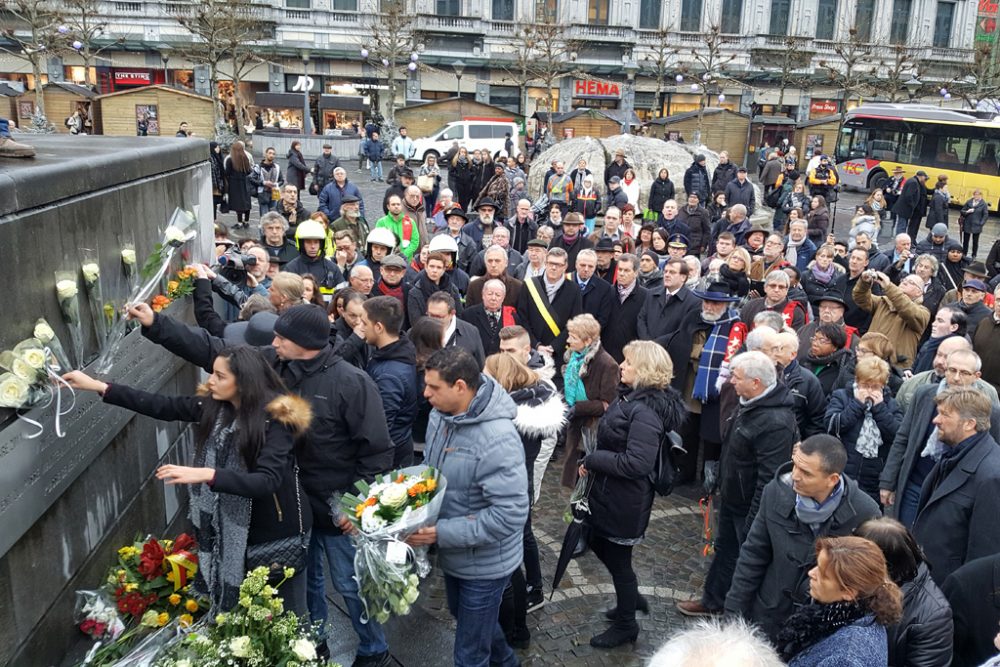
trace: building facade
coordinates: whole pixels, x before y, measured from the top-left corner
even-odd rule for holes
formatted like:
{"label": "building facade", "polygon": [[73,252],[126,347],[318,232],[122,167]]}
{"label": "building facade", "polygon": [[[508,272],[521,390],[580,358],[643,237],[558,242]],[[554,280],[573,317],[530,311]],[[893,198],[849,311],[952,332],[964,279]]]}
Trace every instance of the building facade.
{"label": "building facade", "polygon": [[[892,54],[906,59],[907,79],[917,76],[931,88],[959,78],[972,59],[977,23],[983,20],[970,0],[406,0],[406,30],[416,62],[411,66],[409,49],[394,56],[395,99],[390,100],[387,69],[378,57],[379,13],[400,0],[288,0],[259,4],[260,15],[272,26],[274,38],[260,44],[261,63],[245,77],[240,89],[243,122],[251,124],[260,110],[264,123],[295,127],[301,120],[303,95],[311,95],[312,125],[326,129],[345,128],[376,108],[460,95],[529,115],[540,109],[623,108],[631,104],[643,118],[688,112],[704,104],[757,115],[786,115],[802,120],[837,113],[847,102],[842,84],[828,72],[844,70],[844,44],[853,44],[863,51],[860,61],[872,81],[891,76]],[[194,39],[176,20],[191,8],[189,3],[158,0],[116,0],[98,2],[107,24],[104,38],[115,41],[88,71],[75,54],[49,59],[46,80],[89,82],[104,94],[139,86],[167,83],[211,95],[206,68],[185,59],[185,48]],[[559,75],[546,83],[538,78],[522,85],[526,49],[523,27],[543,23],[559,24]],[[32,89],[35,83],[25,62],[0,52],[0,81]],[[221,81],[216,96],[235,115],[232,82]],[[853,97],[880,99],[877,84]],[[533,52],[528,61],[545,60]]]}

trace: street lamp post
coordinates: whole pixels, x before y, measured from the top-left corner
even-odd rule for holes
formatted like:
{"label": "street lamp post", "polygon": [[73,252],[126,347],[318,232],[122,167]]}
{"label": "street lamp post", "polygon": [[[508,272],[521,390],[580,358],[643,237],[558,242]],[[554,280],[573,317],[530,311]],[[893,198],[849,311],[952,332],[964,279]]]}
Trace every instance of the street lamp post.
{"label": "street lamp post", "polygon": [[169,85],[168,74],[168,64],[170,59],[169,52],[165,49],[161,49],[161,59],[163,67],[163,73],[164,85]]}
{"label": "street lamp post", "polygon": [[466,64],[461,60],[455,60],[451,65],[456,75],[457,79],[457,97],[461,98],[461,80]]}
{"label": "street lamp post", "polygon": [[310,102],[309,97],[310,89],[308,73],[308,66],[310,55],[309,50],[302,50],[300,54],[303,65],[303,71],[304,75],[303,80],[303,117],[302,128],[303,134],[308,135],[312,134],[311,129]]}
{"label": "street lamp post", "polygon": [[634,60],[630,60],[622,67],[627,77],[623,108],[624,114],[622,125],[622,134],[630,134],[631,117],[634,111],[635,93],[635,78],[640,68]]}
{"label": "street lamp post", "polygon": [[906,88],[911,102],[915,99],[915,96],[923,84],[920,80],[915,77],[913,77],[904,83],[904,87]]}

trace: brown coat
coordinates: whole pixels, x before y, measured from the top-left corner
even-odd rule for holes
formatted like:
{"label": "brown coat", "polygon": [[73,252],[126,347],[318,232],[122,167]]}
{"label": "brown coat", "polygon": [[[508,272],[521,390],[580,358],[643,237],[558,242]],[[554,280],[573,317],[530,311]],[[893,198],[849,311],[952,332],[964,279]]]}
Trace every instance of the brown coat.
{"label": "brown coat", "polygon": [[[581,367],[580,373],[588,400],[578,401],[575,405],[574,417],[568,424],[566,438],[566,456],[562,477],[562,484],[570,488],[575,487],[579,462],[583,455],[582,441],[584,429],[594,429],[596,434],[597,423],[604,414],[608,405],[616,398],[620,375],[619,367],[612,357],[600,347],[600,342],[596,341],[593,348]],[[570,353],[567,347],[567,360]]]}
{"label": "brown coat", "polygon": [[874,315],[868,330],[884,334],[893,342],[897,357],[894,366],[901,370],[910,368],[915,361],[919,341],[930,320],[930,314],[927,308],[911,300],[898,286],[891,283],[883,287],[885,296],[876,296],[871,294],[871,284],[863,280],[858,280],[853,290],[853,299],[859,308]]}
{"label": "brown coat", "polygon": [[[523,282],[505,273],[499,279],[505,284],[506,291],[503,305],[516,307]],[[465,306],[471,306],[482,303],[482,291],[486,281],[490,278],[486,276],[480,276],[472,279],[469,284],[466,296]]]}

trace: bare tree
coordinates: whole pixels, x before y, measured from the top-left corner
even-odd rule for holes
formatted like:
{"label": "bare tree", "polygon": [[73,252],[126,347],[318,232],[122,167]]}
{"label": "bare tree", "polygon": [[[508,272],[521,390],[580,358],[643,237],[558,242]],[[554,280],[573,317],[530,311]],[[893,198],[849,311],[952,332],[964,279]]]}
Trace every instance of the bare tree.
{"label": "bare tree", "polygon": [[381,0],[380,11],[370,16],[359,44],[364,47],[363,54],[367,52],[370,64],[386,78],[388,89],[388,102],[385,107],[389,133],[394,133],[396,128],[395,117],[396,94],[400,76],[405,77],[412,53],[416,52],[417,36],[414,14],[408,0]]}
{"label": "bare tree", "polygon": [[84,60],[85,79],[89,83],[90,72],[100,54],[109,48],[121,44],[125,38],[121,37],[109,39],[107,33],[108,21],[103,18],[106,14],[101,12],[97,0],[62,0],[64,11],[64,25],[69,29],[68,34],[74,42],[73,46]]}
{"label": "bare tree", "polygon": [[785,92],[789,89],[800,89],[810,85],[809,77],[802,75],[798,71],[809,66],[813,53],[805,49],[806,39],[796,36],[786,36],[784,40],[784,51],[779,70],[779,96],[777,105],[779,109],[784,105]]}
{"label": "bare tree", "polygon": [[519,26],[515,33],[513,46],[510,52],[510,58],[500,67],[505,73],[504,79],[513,82],[518,88],[520,113],[524,116],[528,116],[528,86],[537,79],[536,58],[534,50],[534,41],[530,33],[530,26]]}
{"label": "bare tree", "polygon": [[642,63],[643,68],[650,72],[656,83],[655,99],[656,107],[655,117],[663,117],[663,95],[665,91],[665,82],[671,70],[676,69],[678,50],[670,45],[671,36],[673,32],[669,26],[664,28],[660,28],[651,34],[652,43],[648,45],[650,51],[644,57]]}
{"label": "bare tree", "polygon": [[690,57],[695,63],[691,84],[692,92],[698,93],[700,97],[697,125],[699,136],[701,136],[704,118],[704,109],[710,104],[709,97],[726,82],[742,85],[725,74],[724,68],[735,59],[736,55],[726,45],[729,39],[722,34],[719,23],[714,21],[701,36],[701,43],[690,50]]}
{"label": "bare tree", "polygon": [[828,80],[843,91],[843,103],[841,107],[841,119],[846,115],[847,105],[852,97],[859,98],[874,88],[873,83],[878,73],[879,65],[874,56],[874,44],[861,38],[862,34],[854,23],[847,28],[847,40],[834,40],[832,45],[833,51],[838,57],[837,61],[820,60],[818,65],[827,71]]}
{"label": "bare tree", "polygon": [[545,110],[549,112],[555,112],[555,90],[559,80],[576,72],[575,58],[580,48],[580,43],[568,37],[566,25],[555,23],[537,23],[526,25],[518,31],[517,48],[525,48],[533,55],[535,78],[542,82],[546,91]]}
{"label": "bare tree", "polygon": [[[236,107],[238,134],[242,140],[245,136],[245,129],[240,117],[242,113],[242,102],[239,85],[242,80],[261,60],[257,49],[265,49],[264,43],[273,33],[273,24],[266,17],[267,6],[258,4],[251,0],[202,0],[201,4],[192,4],[187,12],[177,15],[175,19],[198,39],[185,53],[191,61],[208,65],[210,85],[214,97],[217,93],[220,74],[227,74],[234,82],[234,100]],[[214,104],[216,126],[226,124],[220,105]],[[230,65],[229,72],[222,72],[225,63]]]}
{"label": "bare tree", "polygon": [[924,63],[918,56],[919,50],[904,43],[890,43],[880,42],[877,49],[884,54],[879,78],[882,83],[879,88],[888,98],[889,102],[906,101],[907,95],[906,82],[913,78],[921,79],[926,69]]}
{"label": "bare tree", "polygon": [[1000,114],[1000,79],[1000,55],[996,51],[999,47],[994,43],[984,41],[975,45],[972,61],[962,70],[961,75],[952,80],[947,87],[953,94],[957,94],[974,109],[982,101],[990,101],[993,110]]}
{"label": "bare tree", "polygon": [[66,47],[66,39],[62,16],[55,3],[48,0],[0,0],[0,25],[5,26],[1,31],[9,44],[0,44],[0,50],[30,64],[34,80],[36,117],[44,118],[45,114],[42,80],[47,60],[50,55],[59,55]]}

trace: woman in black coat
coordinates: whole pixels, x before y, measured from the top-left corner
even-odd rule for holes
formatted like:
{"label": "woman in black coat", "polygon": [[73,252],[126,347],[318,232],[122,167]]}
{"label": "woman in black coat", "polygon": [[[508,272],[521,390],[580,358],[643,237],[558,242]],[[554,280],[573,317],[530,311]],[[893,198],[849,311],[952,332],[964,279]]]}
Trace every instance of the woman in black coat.
{"label": "woman in black coat", "polygon": [[465,147],[461,147],[449,166],[449,179],[454,172],[456,199],[463,210],[469,211],[473,202],[475,195],[478,191],[474,191],[474,178],[472,161]]}
{"label": "woman in black coat", "polygon": [[231,146],[230,153],[224,161],[224,172],[229,206],[230,210],[237,214],[237,226],[249,222],[249,215],[252,205],[252,193],[256,190],[248,180],[254,163],[246,151],[243,142],[237,141]]}
{"label": "woman in black coat", "polygon": [[675,199],[675,187],[669,177],[669,171],[665,168],[661,168],[656,179],[652,183],[650,187],[648,209],[653,211],[658,214],[662,211],[663,205],[667,200]]}
{"label": "woman in black coat", "polygon": [[670,358],[662,346],[650,341],[634,341],[624,348],[619,396],[610,406],[598,425],[596,450],[584,458],[579,474],[591,478],[589,500],[591,529],[589,543],[594,553],[611,573],[615,589],[617,605],[613,613],[613,625],[605,632],[591,638],[590,645],[600,648],[611,648],[637,639],[639,629],[635,616],[637,606],[641,606],[636,575],[632,567],[632,550],[642,539],[649,521],[654,494],[650,476],[654,469],[661,445],[667,433],[678,428],[686,417],[686,410],[681,395],[669,385],[674,372]]}
{"label": "woman in black coat", "polygon": [[[307,430],[313,414],[307,401],[287,393],[280,379],[257,350],[246,345],[223,349],[213,362],[213,371],[197,396],[163,396],[124,386],[107,384],[74,370],[63,377],[73,388],[100,393],[105,403],[117,405],[160,420],[196,422],[194,467],[167,464],[158,468],[155,476],[169,484],[190,484],[190,517],[198,544],[199,570],[194,587],[221,609],[230,609],[238,603],[239,587],[248,569],[270,563],[288,541],[302,545],[301,557],[279,565],[294,567],[297,573],[282,584],[285,606],[299,614],[306,613],[306,553],[312,521],[310,506],[298,481],[293,450],[294,441]],[[273,582],[281,581],[284,575],[277,571]]]}
{"label": "woman in black coat", "polygon": [[217,219],[218,215],[218,207],[225,198],[226,188],[226,183],[223,158],[220,145],[214,141],[210,143],[210,158],[213,204],[213,219]]}
{"label": "woman in black coat", "polygon": [[902,421],[902,412],[892,395],[887,383],[890,376],[890,367],[887,362],[873,355],[867,355],[856,362],[855,369],[855,381],[851,387],[836,389],[830,397],[825,416],[826,432],[839,438],[847,450],[847,463],[844,473],[858,483],[859,487],[876,501],[880,503],[879,480],[887,455]]}
{"label": "woman in black coat", "polygon": [[291,146],[286,156],[288,162],[286,170],[286,182],[295,185],[301,195],[305,187],[305,182],[306,174],[310,171],[301,152],[301,142],[296,140],[292,142]]}
{"label": "woman in black coat", "polygon": [[[973,197],[968,200],[962,208],[959,220],[963,246],[963,254],[974,259],[978,256],[979,238],[989,214],[988,206],[983,198],[981,190],[977,189],[973,191]],[[972,243],[970,256],[970,238]]]}
{"label": "woman in black coat", "polygon": [[815,244],[817,248],[826,243],[827,236],[830,225],[830,214],[826,200],[821,194],[811,197],[810,210],[806,212],[808,238]]}
{"label": "woman in black coat", "polygon": [[901,589],[903,596],[903,614],[899,623],[887,627],[889,667],[937,667],[950,664],[953,657],[954,624],[951,608],[945,596],[932,579],[921,550],[909,530],[896,520],[889,518],[869,519],[857,528],[856,535],[874,542],[884,553],[889,576]]}
{"label": "woman in black coat", "polygon": [[847,274],[843,267],[834,261],[835,253],[834,247],[830,245],[823,245],[816,252],[815,258],[800,276],[800,285],[814,309],[818,309],[819,301],[828,296],[835,296],[841,300],[846,299]]}
{"label": "woman in black coat", "polygon": [[814,374],[819,380],[825,396],[828,400],[835,389],[849,385],[854,366],[854,355],[850,347],[846,347],[847,335],[844,326],[826,322],[817,328],[811,340],[809,353],[804,360],[799,360],[803,367]]}

